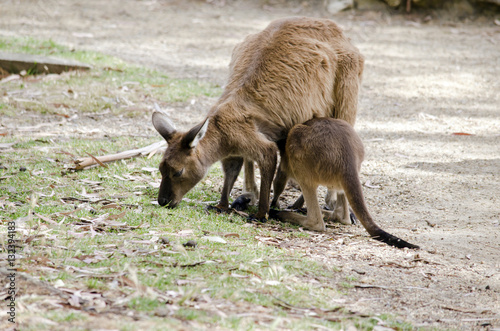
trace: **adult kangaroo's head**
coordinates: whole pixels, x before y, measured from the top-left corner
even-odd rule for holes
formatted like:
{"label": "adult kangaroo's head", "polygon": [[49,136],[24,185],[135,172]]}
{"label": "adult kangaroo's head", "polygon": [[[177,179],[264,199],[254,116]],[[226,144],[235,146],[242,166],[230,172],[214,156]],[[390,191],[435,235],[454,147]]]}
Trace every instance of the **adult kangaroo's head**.
{"label": "adult kangaroo's head", "polygon": [[162,177],[161,183],[158,196],[158,202],[160,206],[166,206],[170,208],[176,207],[184,195],[200,181],[205,176],[209,166],[203,158],[204,154],[199,145],[200,140],[205,136],[208,125],[208,119],[193,128],[187,132],[183,133],[177,131],[168,117],[163,112],[155,111],[152,116],[152,121],[155,128],[167,142],[168,146],[159,167]]}

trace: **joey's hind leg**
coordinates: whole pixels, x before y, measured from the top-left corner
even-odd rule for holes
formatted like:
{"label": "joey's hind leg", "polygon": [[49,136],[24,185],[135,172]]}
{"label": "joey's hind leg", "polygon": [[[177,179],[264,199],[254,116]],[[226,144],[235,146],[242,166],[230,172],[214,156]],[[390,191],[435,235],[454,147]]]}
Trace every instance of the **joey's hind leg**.
{"label": "joey's hind leg", "polygon": [[[332,189],[332,190],[329,189],[325,197],[325,202],[329,210],[335,210],[337,192],[336,191]],[[302,195],[288,208],[296,210],[302,209],[300,210],[307,210],[304,208],[302,208],[304,204],[304,196]]]}
{"label": "joey's hind leg", "polygon": [[326,229],[325,224],[323,220],[322,212],[319,204],[316,191],[317,191],[317,187],[313,186],[307,186],[303,183],[299,182],[300,187],[301,186],[304,198],[307,208],[307,221],[302,225],[308,229],[318,231],[325,231]]}
{"label": "joey's hind leg", "polygon": [[309,187],[301,185],[303,192],[304,198],[308,208],[308,212],[307,217],[290,211],[285,211],[273,212],[271,216],[275,217],[282,221],[286,221],[294,224],[302,226],[307,229],[317,231],[324,231],[326,230],[321,211],[317,198],[316,191],[316,187]]}
{"label": "joey's hind leg", "polygon": [[325,203],[328,208],[329,209],[333,211],[335,209],[337,198],[337,192],[335,189],[329,188],[328,187],[327,192],[325,198]]}
{"label": "joey's hind leg", "polygon": [[348,225],[352,224],[351,220],[349,207],[346,195],[343,191],[338,191],[337,194],[337,199],[335,208],[328,218],[329,221],[338,222]]}

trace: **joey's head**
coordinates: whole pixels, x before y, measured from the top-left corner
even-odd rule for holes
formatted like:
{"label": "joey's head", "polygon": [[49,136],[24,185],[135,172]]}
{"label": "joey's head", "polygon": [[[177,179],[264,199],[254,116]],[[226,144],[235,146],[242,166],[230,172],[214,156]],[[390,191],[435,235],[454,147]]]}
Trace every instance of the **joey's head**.
{"label": "joey's head", "polygon": [[162,177],[161,183],[158,196],[158,202],[160,206],[166,206],[169,208],[175,208],[182,199],[185,194],[191,189],[206,175],[208,168],[202,161],[198,143],[205,135],[208,124],[208,119],[184,133],[177,132],[169,118],[163,112],[155,111],[152,117],[152,121],[155,128],[167,142],[168,146],[159,167]]}

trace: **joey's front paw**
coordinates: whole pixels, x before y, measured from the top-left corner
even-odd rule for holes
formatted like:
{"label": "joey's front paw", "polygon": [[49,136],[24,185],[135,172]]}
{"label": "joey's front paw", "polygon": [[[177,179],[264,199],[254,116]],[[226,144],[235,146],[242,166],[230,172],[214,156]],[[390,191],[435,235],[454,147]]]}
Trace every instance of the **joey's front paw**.
{"label": "joey's front paw", "polygon": [[252,200],[250,196],[246,194],[243,194],[236,198],[232,204],[231,203],[231,208],[234,209],[238,211],[242,211],[248,209],[248,207]]}

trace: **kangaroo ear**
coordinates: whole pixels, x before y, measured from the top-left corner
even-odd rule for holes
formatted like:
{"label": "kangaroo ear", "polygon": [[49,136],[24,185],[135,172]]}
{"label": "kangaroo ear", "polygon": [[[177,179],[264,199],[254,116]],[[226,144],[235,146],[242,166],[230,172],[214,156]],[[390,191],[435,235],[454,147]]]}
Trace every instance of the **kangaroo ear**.
{"label": "kangaroo ear", "polygon": [[199,142],[205,135],[207,131],[209,121],[208,118],[205,121],[197,125],[187,132],[182,140],[182,143],[184,147],[189,148],[195,148]]}
{"label": "kangaroo ear", "polygon": [[177,131],[173,123],[169,118],[167,115],[160,111],[154,111],[152,117],[152,122],[155,128],[166,141],[168,142]]}

